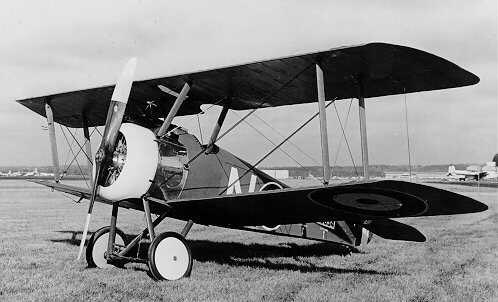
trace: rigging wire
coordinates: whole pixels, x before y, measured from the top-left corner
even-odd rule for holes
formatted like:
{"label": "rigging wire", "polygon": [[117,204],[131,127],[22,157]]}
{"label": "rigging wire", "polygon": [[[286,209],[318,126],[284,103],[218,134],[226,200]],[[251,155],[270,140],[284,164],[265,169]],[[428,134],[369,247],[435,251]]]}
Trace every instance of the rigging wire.
{"label": "rigging wire", "polygon": [[256,107],[251,110],[243,117],[217,138],[215,142],[221,140],[224,136],[230,132],[238,125],[252,114],[263,105],[266,99],[271,97],[277,94],[283,89],[287,87],[289,85],[297,78],[312,66],[315,63],[311,63],[308,65],[296,74],[290,79],[281,85],[281,87],[275,91],[261,98],[260,97],[259,103]]}
{"label": "rigging wire", "polygon": [[[353,156],[347,139],[343,125],[338,112],[336,105],[334,101],[334,106],[336,114],[337,117],[340,125],[345,142],[346,143],[349,154],[352,161],[352,162],[356,176],[360,176],[359,175],[357,171]],[[348,111],[348,117],[349,115],[349,109]]]}
{"label": "rigging wire", "polygon": [[[336,164],[337,163],[341,148],[342,148],[343,136],[341,136],[341,138],[337,147],[336,151],[333,165],[335,166]],[[344,128],[347,128],[347,123],[348,125],[350,111],[352,103],[352,99],[350,99],[350,101],[347,112],[346,117],[344,124]]]}
{"label": "rigging wire", "polygon": [[407,106],[406,91],[404,87],[404,104],[405,118],[406,132],[407,138],[408,158],[409,172],[410,182],[412,179],[412,170],[411,157],[410,138],[409,134],[408,117],[408,110]]}
{"label": "rigging wire", "polygon": [[69,129],[67,129],[68,131],[71,135],[73,139],[82,151],[83,153],[87,158],[90,163],[91,161],[90,155],[91,157],[91,155],[86,154],[86,153],[83,149],[84,144],[82,145],[81,146],[79,142],[73,134]]}
{"label": "rigging wire", "polygon": [[[305,167],[297,160],[293,157],[287,152],[282,148],[279,148],[279,150],[292,160],[302,168],[308,172],[312,177],[314,179],[319,181],[319,179],[312,175],[311,171]],[[259,134],[272,144],[274,147],[278,145],[274,142],[268,137],[258,129],[246,120],[244,122]],[[234,114],[240,118],[240,117],[238,114],[234,112]],[[287,141],[290,142],[290,141],[291,140]]]}
{"label": "rigging wire", "polygon": [[[259,103],[243,117],[228,129],[222,134],[217,137],[212,143],[213,145],[220,140],[226,135],[230,132],[258,109],[263,105],[266,99],[271,97],[277,94],[283,89],[289,85],[297,78],[310,68],[315,63],[310,63],[297,73],[291,78],[286,82],[281,85],[277,90],[264,96],[259,99]],[[192,162],[198,158],[201,154],[205,152],[205,150],[202,150],[198,153],[191,159],[186,163],[186,167]]]}
{"label": "rigging wire", "polygon": [[[76,155],[75,156],[75,160],[79,170],[88,188],[90,188],[90,187],[87,181],[86,176],[83,172],[79,162]],[[76,141],[76,139],[68,128],[66,127],[68,132],[72,135],[75,141]],[[81,145],[79,151],[83,151],[84,154],[86,155],[86,154],[83,150],[83,148]],[[70,149],[74,156],[74,153],[71,147],[70,148]],[[80,144],[77,141],[78,145]]]}
{"label": "rigging wire", "polygon": [[[307,120],[295,130],[287,137],[281,142],[260,159],[248,169],[240,176],[235,181],[230,184],[221,192],[217,195],[221,195],[226,192],[226,191],[243,177],[251,171],[257,166],[264,160],[278,149],[287,141],[291,138],[303,128],[312,121],[315,117],[319,115],[319,111]],[[325,107],[326,108],[332,104],[338,98],[334,98],[333,100],[328,103]]]}
{"label": "rigging wire", "polygon": [[[70,159],[70,152],[71,151],[67,150],[64,162],[65,163],[61,166],[63,167],[63,171],[64,171],[67,164]],[[61,133],[65,134],[62,132],[64,132],[62,127],[60,123],[59,125],[61,132]],[[62,172],[61,177],[63,174]]]}
{"label": "rigging wire", "polygon": [[98,129],[96,125],[94,128],[94,130],[98,131],[97,132],[101,137],[102,139],[103,135],[102,134]]}
{"label": "rigging wire", "polygon": [[[88,188],[89,186],[89,185],[86,179],[77,159],[77,157],[82,150],[80,147],[79,151],[75,154],[74,152],[64,131],[63,130],[63,135],[69,147],[71,152],[73,155],[74,156],[72,161],[70,163],[65,169],[62,175],[64,175],[68,170],[74,161],[76,161],[77,164],[81,174]],[[60,176],[62,177],[58,180],[61,180],[63,176]],[[68,128],[67,130],[69,132],[70,132]]]}
{"label": "rigging wire", "polygon": [[[60,124],[59,125],[59,126],[69,148],[68,153],[66,154],[72,153],[74,156],[69,164],[67,164],[68,159],[69,161],[69,155],[63,166],[63,170],[60,177],[59,181],[63,178],[65,174],[71,166],[76,159],[76,161],[79,167],[81,174],[85,180],[86,183],[85,175],[82,171],[82,169],[80,166],[78,160],[77,162],[77,157],[82,150],[82,146],[80,148],[76,154],[75,155],[72,148],[73,144],[68,142],[70,141],[69,140],[66,135],[64,130]],[[90,138],[92,136],[97,129],[95,127],[90,134]],[[67,130],[69,132],[70,132],[68,128]]]}
{"label": "rigging wire", "polygon": [[[296,144],[289,140],[288,143],[295,147],[295,148],[312,161],[316,164],[318,165],[322,165],[319,162],[310,155],[303,150]],[[267,122],[265,120],[255,113],[254,116],[266,125],[276,133],[282,138],[285,138],[284,134],[283,134],[277,130],[273,127]]]}
{"label": "rigging wire", "polygon": [[198,112],[198,116],[200,114],[204,114],[205,113],[211,109],[216,105],[218,105],[223,102],[227,99],[227,97],[223,97],[221,98],[217,101],[209,106],[206,110],[202,111],[199,113]]}
{"label": "rigging wire", "polygon": [[209,106],[206,110],[200,110],[202,111],[196,114],[197,119],[198,127],[200,137],[201,144],[205,144],[203,142],[203,137],[201,125],[200,120],[200,115],[202,115],[204,114],[214,107],[214,106],[219,104],[223,102],[228,98],[226,97],[222,97],[217,101]]}

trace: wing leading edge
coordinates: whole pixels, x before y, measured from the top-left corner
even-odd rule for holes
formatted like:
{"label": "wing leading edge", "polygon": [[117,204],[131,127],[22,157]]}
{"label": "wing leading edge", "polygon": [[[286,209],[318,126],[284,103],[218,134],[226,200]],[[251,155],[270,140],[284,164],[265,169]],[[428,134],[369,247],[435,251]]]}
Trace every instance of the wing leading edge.
{"label": "wing leading edge", "polygon": [[[313,102],[317,99],[316,94],[315,63],[320,63],[325,74],[325,89],[327,98],[343,99],[357,97],[361,93],[365,98],[458,87],[476,84],[480,81],[477,76],[440,57],[414,48],[384,43],[371,43],[362,45],[336,48],[329,50],[208,70],[133,82],[126,119],[143,124],[153,124],[167,115],[174,99],[173,95],[163,91],[160,86],[166,87],[173,91],[179,91],[186,81],[192,81],[193,85],[189,93],[189,100],[182,107],[178,115],[186,115],[198,113],[202,104],[212,104],[226,97],[231,96],[230,108],[238,110],[272,106],[279,106]],[[54,120],[58,123],[71,127],[83,127],[85,119],[88,126],[104,125],[113,85],[19,100],[18,102],[45,117],[45,103],[50,102],[54,115]]]}

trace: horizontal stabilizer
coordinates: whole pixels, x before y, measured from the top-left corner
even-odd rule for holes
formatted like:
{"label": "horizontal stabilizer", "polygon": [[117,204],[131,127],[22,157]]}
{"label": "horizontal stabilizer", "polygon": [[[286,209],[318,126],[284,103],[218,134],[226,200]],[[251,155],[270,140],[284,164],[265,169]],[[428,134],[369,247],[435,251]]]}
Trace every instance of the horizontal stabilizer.
{"label": "horizontal stabilizer", "polygon": [[415,228],[411,226],[389,219],[382,219],[378,220],[374,220],[367,224],[362,227],[367,229],[373,233],[385,239],[396,240],[410,241],[421,242],[426,242],[426,237],[422,233]]}

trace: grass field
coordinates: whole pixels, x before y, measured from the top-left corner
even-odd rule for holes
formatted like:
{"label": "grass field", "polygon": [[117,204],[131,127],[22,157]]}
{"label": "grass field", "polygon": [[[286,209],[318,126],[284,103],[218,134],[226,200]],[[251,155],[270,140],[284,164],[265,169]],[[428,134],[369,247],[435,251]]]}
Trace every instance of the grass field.
{"label": "grass field", "polygon": [[[190,278],[174,282],[155,282],[147,276],[147,266],[139,264],[127,265],[126,269],[86,269],[86,261],[75,262],[79,235],[75,240],[72,233],[82,230],[87,205],[74,203],[64,196],[34,184],[17,181],[0,181],[0,301],[23,300],[43,301],[64,300],[101,300],[246,301],[285,301],[296,300],[325,301],[498,301],[498,189],[462,187],[455,185],[436,185],[480,200],[491,208],[486,212],[467,215],[404,219],[403,221],[420,229],[428,238],[427,243],[416,243],[389,241],[378,238],[361,251],[315,242],[195,225],[189,235],[194,258],[193,272]],[[130,210],[121,210],[117,225],[128,234],[136,234],[143,226],[143,215]],[[91,230],[109,224],[110,207],[99,204],[95,206]],[[183,224],[176,221],[166,221],[158,229],[180,231]]]}

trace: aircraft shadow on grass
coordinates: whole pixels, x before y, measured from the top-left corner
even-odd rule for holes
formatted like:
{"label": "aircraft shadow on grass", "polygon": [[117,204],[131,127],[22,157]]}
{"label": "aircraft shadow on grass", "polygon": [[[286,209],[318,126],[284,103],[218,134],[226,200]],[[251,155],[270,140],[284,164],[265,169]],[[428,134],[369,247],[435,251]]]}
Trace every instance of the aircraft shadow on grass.
{"label": "aircraft shadow on grass", "polygon": [[[352,253],[361,253],[358,249],[342,245],[323,242],[312,243],[308,245],[298,245],[294,243],[289,243],[274,245],[255,243],[247,244],[235,242],[220,242],[204,240],[189,240],[190,245],[193,257],[196,261],[203,262],[214,262],[220,264],[227,264],[233,266],[241,266],[253,268],[258,268],[274,270],[284,270],[305,272],[344,273],[350,273],[380,275],[395,275],[400,273],[385,271],[370,270],[358,268],[353,269],[337,268],[316,265],[305,257],[316,257],[336,255],[341,256],[346,256]],[[72,231],[57,231],[58,233],[71,234],[71,238],[57,239],[51,239],[50,242],[71,244],[76,246],[80,245],[81,231]],[[277,258],[284,257],[291,258],[298,263],[294,263],[284,262],[280,263],[271,261],[267,258]],[[147,245],[143,245],[139,254],[147,254]],[[127,241],[132,239],[137,235],[125,234]],[[93,234],[89,231],[88,239]]]}

